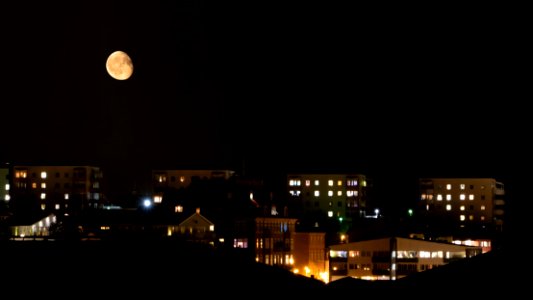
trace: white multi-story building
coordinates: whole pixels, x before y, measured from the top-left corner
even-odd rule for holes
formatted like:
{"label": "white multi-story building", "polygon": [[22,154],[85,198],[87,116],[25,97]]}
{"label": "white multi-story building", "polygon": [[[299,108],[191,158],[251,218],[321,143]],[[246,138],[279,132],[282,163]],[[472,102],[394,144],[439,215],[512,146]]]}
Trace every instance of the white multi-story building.
{"label": "white multi-story building", "polygon": [[503,197],[505,195],[503,183],[497,181],[491,178],[424,178],[419,180],[419,201],[418,210],[423,223],[431,230],[453,234],[460,230],[468,232],[478,232],[482,231],[493,232],[500,232],[503,226],[504,206],[505,203]]}
{"label": "white multi-story building", "polygon": [[301,203],[304,214],[317,212],[325,214],[329,217],[345,219],[351,219],[357,217],[365,216],[367,183],[366,176],[359,174],[288,174],[287,179],[288,192],[291,198],[296,199]]}
{"label": "white multi-story building", "polygon": [[482,253],[482,249],[477,247],[438,242],[434,242],[400,237],[391,237],[329,246],[329,268],[330,282],[349,276],[355,278],[369,280],[393,280],[401,278],[413,273],[427,270],[444,265],[452,261],[471,257]]}
{"label": "white multi-story building", "polygon": [[100,208],[102,205],[103,196],[101,192],[101,187],[102,173],[98,167],[90,166],[17,166],[13,166],[11,177],[12,181],[12,185],[10,190],[12,205],[15,209],[26,210],[59,211],[57,210],[72,211],[89,208]]}

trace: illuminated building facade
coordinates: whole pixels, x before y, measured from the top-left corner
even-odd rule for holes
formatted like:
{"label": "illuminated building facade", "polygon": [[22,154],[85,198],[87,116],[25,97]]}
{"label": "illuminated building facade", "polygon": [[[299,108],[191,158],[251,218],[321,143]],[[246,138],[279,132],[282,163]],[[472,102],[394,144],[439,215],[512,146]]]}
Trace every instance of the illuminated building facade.
{"label": "illuminated building facade", "polygon": [[326,258],[326,241],[324,232],[295,232],[294,237],[294,259],[293,272],[309,277],[313,277],[327,282],[328,278],[327,274],[328,270],[328,262]]}
{"label": "illuminated building facade", "polygon": [[302,210],[302,215],[307,215],[319,213],[331,218],[341,218],[347,220],[360,217],[364,217],[365,213],[367,196],[367,181],[366,176],[358,174],[289,174],[287,177],[287,184],[289,195],[292,199],[296,199],[301,204]]}
{"label": "illuminated building facade", "polygon": [[10,189],[9,172],[9,168],[5,167],[0,167],[0,201],[4,202],[4,204],[10,203],[9,202],[11,197],[10,196]]}
{"label": "illuminated building facade", "polygon": [[462,235],[481,236],[501,232],[503,228],[504,218],[504,197],[505,193],[503,183],[490,178],[424,178],[419,180],[419,191],[418,212],[421,217],[421,221],[428,230],[434,233],[448,235]]}
{"label": "illuminated building facade", "polygon": [[101,190],[102,173],[98,167],[90,166],[13,166],[11,177],[12,182],[11,191],[11,196],[12,206],[15,210],[31,212],[36,211],[54,212],[59,211],[71,212],[91,208],[101,208],[103,197]]}
{"label": "illuminated building facade", "polygon": [[293,266],[294,262],[294,240],[296,219],[291,218],[273,217],[257,217],[255,220],[255,261],[269,265],[276,265],[289,268]]}
{"label": "illuminated building facade", "polygon": [[444,265],[452,261],[472,257],[482,253],[482,249],[478,247],[460,245],[397,237],[386,238],[333,245],[329,247],[329,268],[330,282],[349,276],[355,278],[369,280],[395,280],[413,273],[427,270]]}

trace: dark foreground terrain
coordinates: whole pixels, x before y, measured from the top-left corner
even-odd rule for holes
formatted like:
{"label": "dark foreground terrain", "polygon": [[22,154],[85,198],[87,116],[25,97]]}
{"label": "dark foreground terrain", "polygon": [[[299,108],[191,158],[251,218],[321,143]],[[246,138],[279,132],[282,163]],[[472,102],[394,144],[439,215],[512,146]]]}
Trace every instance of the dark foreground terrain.
{"label": "dark foreground terrain", "polygon": [[262,296],[286,298],[290,295],[311,296],[319,298],[355,293],[363,293],[376,296],[400,294],[410,298],[422,298],[436,296],[489,296],[495,293],[516,293],[523,290],[519,274],[512,273],[511,262],[504,251],[498,250],[469,259],[458,261],[436,269],[415,274],[393,282],[371,282],[349,278],[338,280],[326,285],[320,281],[293,274],[289,271],[256,263],[238,253],[218,251],[201,246],[194,246],[171,242],[144,241],[140,242],[5,242],[0,245],[2,256],[2,286],[21,295],[43,293],[63,297],[122,297],[179,298],[194,292],[200,297],[232,295],[236,297]]}

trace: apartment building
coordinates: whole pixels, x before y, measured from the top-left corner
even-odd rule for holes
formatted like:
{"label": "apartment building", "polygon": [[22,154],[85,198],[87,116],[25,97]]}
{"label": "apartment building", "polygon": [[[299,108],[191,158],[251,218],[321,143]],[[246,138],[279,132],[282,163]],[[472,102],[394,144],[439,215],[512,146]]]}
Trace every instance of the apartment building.
{"label": "apartment building", "polygon": [[502,232],[504,224],[505,196],[504,184],[491,178],[424,178],[419,180],[419,191],[418,212],[421,216],[420,221],[428,230],[439,234],[450,235],[459,235],[464,234],[474,236]]}
{"label": "apartment building", "polygon": [[51,212],[61,211],[70,212],[91,208],[101,208],[103,197],[101,190],[102,173],[99,167],[91,166],[22,166],[18,165],[13,167],[10,175],[12,184],[10,187],[11,208],[20,212],[42,211]]}
{"label": "apartment building", "polygon": [[416,272],[424,271],[444,265],[455,260],[468,258],[482,253],[482,249],[478,247],[453,244],[398,237],[383,238],[329,246],[329,268],[330,282],[349,276],[355,278],[369,280],[395,280]]}

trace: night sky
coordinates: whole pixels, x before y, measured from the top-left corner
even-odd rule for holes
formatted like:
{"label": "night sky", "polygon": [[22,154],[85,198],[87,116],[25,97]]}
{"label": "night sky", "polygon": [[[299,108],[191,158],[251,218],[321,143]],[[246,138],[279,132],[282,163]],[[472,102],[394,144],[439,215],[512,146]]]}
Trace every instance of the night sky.
{"label": "night sky", "polygon": [[[144,170],[156,167],[246,168],[247,172],[275,174],[287,171],[344,171],[367,174],[375,179],[375,185],[397,187],[414,184],[419,176],[494,177],[512,185],[516,166],[525,164],[527,110],[519,89],[525,81],[518,73],[521,21],[503,7],[385,6],[347,6],[235,1],[221,3],[202,1],[76,1],[72,3],[50,4],[37,1],[17,3],[3,8],[0,21],[2,65],[2,120],[4,132],[0,146],[0,160],[19,162],[102,165],[112,179],[130,175],[135,165]],[[115,50],[123,50],[131,56],[134,66],[133,76],[125,81],[114,80],[106,73],[105,64],[108,55]]]}

